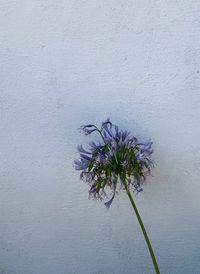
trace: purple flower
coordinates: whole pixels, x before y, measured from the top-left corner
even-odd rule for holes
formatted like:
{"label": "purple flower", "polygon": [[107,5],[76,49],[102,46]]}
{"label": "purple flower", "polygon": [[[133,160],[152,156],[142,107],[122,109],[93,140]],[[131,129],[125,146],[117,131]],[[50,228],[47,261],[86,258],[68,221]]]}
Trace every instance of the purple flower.
{"label": "purple flower", "polygon": [[89,191],[89,195],[91,195],[95,196],[95,195],[97,192],[97,188],[96,184],[93,184],[90,189]]}
{"label": "purple flower", "polygon": [[104,205],[108,208],[110,208],[111,205],[115,196],[115,193],[114,193],[110,200],[104,203]]}
{"label": "purple flower", "polygon": [[83,162],[80,160],[74,160],[75,168],[77,170],[83,170],[88,168],[88,164],[84,162]]}
{"label": "purple flower", "polygon": [[137,192],[142,192],[143,190],[143,188],[141,188],[140,184],[134,184],[134,187]]}
{"label": "purple flower", "polygon": [[109,137],[111,137],[112,139],[113,135],[111,129],[111,127],[109,130],[108,125],[109,124],[105,124],[103,127],[105,131],[104,132],[104,133],[106,137],[108,133]]}
{"label": "purple flower", "polygon": [[80,127],[80,130],[84,133],[82,134],[88,135],[97,130],[95,126],[91,124],[87,124],[89,125],[84,125]]}
{"label": "purple flower", "polygon": [[102,122],[100,129],[92,124],[88,124],[81,127],[82,132],[87,135],[95,131],[96,131],[100,134],[101,142],[91,141],[89,142],[89,146],[87,150],[81,145],[78,145],[77,149],[79,153],[79,159],[74,161],[75,165],[75,170],[81,170],[80,179],[88,183],[90,187],[89,196],[102,200],[107,196],[107,191],[110,190],[113,194],[110,200],[104,203],[107,208],[110,207],[115,197],[115,194],[118,190],[123,189],[126,184],[128,188],[132,188],[138,193],[143,190],[141,185],[145,180],[147,175],[149,175],[153,166],[153,160],[150,158],[153,152],[151,140],[139,143],[136,137],[132,136],[127,130],[120,130],[117,125],[113,125],[109,118],[106,121]]}
{"label": "purple flower", "polygon": [[80,153],[91,154],[91,152],[86,151],[83,147],[82,145],[78,145],[77,148],[78,152]]}
{"label": "purple flower", "polygon": [[90,149],[92,153],[93,153],[98,150],[99,151],[101,151],[102,147],[103,147],[101,143],[99,142],[97,145],[95,142],[91,141],[92,142],[89,142]]}
{"label": "purple flower", "polygon": [[127,131],[123,131],[125,132],[122,132],[122,141],[125,141],[126,137],[127,138],[129,134]]}
{"label": "purple flower", "polygon": [[153,152],[152,146],[153,142],[150,140],[145,141],[147,142],[142,143],[138,143],[139,151],[137,155],[138,156],[136,156],[139,161],[145,161],[143,160],[151,161],[150,157]]}
{"label": "purple flower", "polygon": [[108,118],[103,122],[102,123],[102,127],[106,126],[108,123],[112,128],[112,122],[111,124],[110,118]]}
{"label": "purple flower", "polygon": [[86,155],[85,155],[81,153],[80,156],[82,160],[82,161],[87,162],[91,161],[91,158]]}
{"label": "purple flower", "polygon": [[115,125],[115,136],[118,137],[119,131],[118,126]]}
{"label": "purple flower", "polygon": [[121,130],[115,125],[113,130],[113,125],[108,117],[107,121],[102,122],[100,129],[94,125],[90,124],[81,127],[82,132],[86,135],[88,135],[95,131],[97,131],[102,139],[102,143],[97,144],[93,141],[89,143],[90,147],[86,151],[80,144],[77,149],[79,153],[80,159],[74,161],[76,170],[81,170],[80,179],[86,181],[90,187],[89,192],[89,197],[93,197],[95,199],[101,200],[107,197],[107,190],[109,190],[112,197],[103,204],[109,209],[115,197],[115,195],[119,190],[124,189],[127,194],[138,219],[153,261],[156,273],[160,273],[158,267],[155,256],[142,221],[130,191],[131,187],[138,193],[143,191],[141,185],[149,174],[153,165],[153,162],[150,155],[153,153],[152,145],[152,141],[148,140],[143,143],[138,143],[137,139],[127,131]]}

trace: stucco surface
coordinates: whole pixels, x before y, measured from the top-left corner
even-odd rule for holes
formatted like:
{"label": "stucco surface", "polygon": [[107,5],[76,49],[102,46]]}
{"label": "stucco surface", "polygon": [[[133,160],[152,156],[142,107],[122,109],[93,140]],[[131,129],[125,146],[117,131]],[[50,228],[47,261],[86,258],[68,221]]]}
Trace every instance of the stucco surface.
{"label": "stucco surface", "polygon": [[88,199],[88,186],[79,181],[79,177],[73,168],[73,160],[77,157],[76,148],[77,143],[86,144],[89,138],[80,134],[77,129],[81,124],[89,122],[99,123],[109,116],[113,121],[123,128],[127,128],[139,138],[151,138],[154,142],[154,159],[157,164],[142,193],[134,196],[152,242],[162,274],[200,274],[199,248],[200,244],[200,186],[199,182],[200,170],[200,126],[200,2],[196,0],[169,1],[149,0],[98,1],[64,0],[1,0],[0,5],[0,194],[0,274],[147,274],[154,273],[150,257],[136,219],[125,194],[118,195],[109,211],[100,203]]}

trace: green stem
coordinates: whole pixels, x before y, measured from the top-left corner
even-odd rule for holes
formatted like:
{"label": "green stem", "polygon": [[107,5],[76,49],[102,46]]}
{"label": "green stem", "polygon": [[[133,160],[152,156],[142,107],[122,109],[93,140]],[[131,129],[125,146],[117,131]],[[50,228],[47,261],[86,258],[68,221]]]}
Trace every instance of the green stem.
{"label": "green stem", "polygon": [[101,131],[100,129],[99,131],[99,128],[97,126],[93,125],[96,129],[97,131],[97,133],[98,131],[101,136],[106,146],[106,143]]}
{"label": "green stem", "polygon": [[124,184],[126,191],[131,203],[136,215],[138,220],[143,233],[145,239],[151,256],[154,266],[156,274],[160,274],[160,273],[156,259],[149,239],[145,228],[139,213],[137,209],[136,205],[134,201],[127,185],[125,181]]}

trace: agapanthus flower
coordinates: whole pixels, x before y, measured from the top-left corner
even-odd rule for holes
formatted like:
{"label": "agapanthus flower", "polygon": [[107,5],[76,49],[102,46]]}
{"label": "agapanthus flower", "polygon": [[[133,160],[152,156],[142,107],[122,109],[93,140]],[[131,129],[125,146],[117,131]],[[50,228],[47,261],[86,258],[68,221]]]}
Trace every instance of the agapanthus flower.
{"label": "agapanthus flower", "polygon": [[81,132],[82,131],[85,135],[88,135],[95,131],[96,131],[96,129],[94,125],[89,124],[87,125],[82,126],[79,128]]}
{"label": "agapanthus flower", "polygon": [[153,163],[151,156],[153,152],[152,147],[152,141],[148,140],[145,142],[138,142],[137,138],[131,135],[128,131],[120,130],[117,125],[113,125],[109,118],[106,121],[102,122],[100,129],[92,124],[85,125],[80,128],[84,134],[88,135],[95,131],[99,133],[101,138],[99,142],[90,141],[88,148],[86,150],[82,145],[78,145],[77,149],[79,153],[79,159],[74,161],[76,170],[82,170],[80,178],[89,184],[90,188],[89,192],[89,196],[101,200],[105,199],[111,195],[111,199],[105,202],[105,206],[109,208],[111,205],[117,193],[118,189],[124,188],[124,181],[127,181],[127,186],[138,193],[143,190],[141,186],[145,180],[147,175],[150,174]]}
{"label": "agapanthus flower", "polygon": [[143,191],[142,185],[146,178],[146,176],[150,174],[154,163],[151,157],[153,152],[152,145],[152,141],[148,140],[144,142],[138,142],[137,138],[131,135],[128,131],[120,130],[117,125],[113,125],[109,118],[106,121],[102,122],[100,129],[92,124],[81,126],[81,131],[86,135],[96,132],[100,133],[101,140],[97,142],[91,141],[87,149],[80,145],[77,148],[79,155],[79,159],[74,161],[75,169],[81,171],[80,175],[80,179],[88,183],[90,187],[89,192],[89,197],[101,200],[111,198],[104,203],[107,208],[109,209],[118,191],[122,189],[126,190],[128,197],[135,212],[141,228],[149,250],[156,273],[160,274],[156,259],[149,239],[143,223],[131,194],[131,190],[136,191],[137,194]]}

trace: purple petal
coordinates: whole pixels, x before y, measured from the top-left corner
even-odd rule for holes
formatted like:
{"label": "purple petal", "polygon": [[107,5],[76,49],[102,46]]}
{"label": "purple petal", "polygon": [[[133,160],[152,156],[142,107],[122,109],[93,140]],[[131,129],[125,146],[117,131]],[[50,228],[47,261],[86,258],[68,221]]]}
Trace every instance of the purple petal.
{"label": "purple petal", "polygon": [[80,161],[81,160],[74,160],[75,168],[77,170],[82,170],[88,168],[88,164]]}
{"label": "purple petal", "polygon": [[99,142],[99,144],[94,143],[96,142],[91,141],[89,144],[91,148],[92,146],[92,150],[93,149],[101,148],[102,146]]}
{"label": "purple petal", "polygon": [[94,127],[95,126],[91,124],[87,124],[87,125],[80,126],[85,128],[87,127],[90,128],[90,127]]}
{"label": "purple petal", "polygon": [[91,153],[85,150],[82,145],[78,145],[77,148],[77,149],[80,153],[91,154]]}
{"label": "purple petal", "polygon": [[109,201],[108,201],[103,204],[108,208],[110,208],[111,205],[115,196],[115,192],[112,197]]}
{"label": "purple petal", "polygon": [[142,189],[141,186],[138,184],[135,184],[134,187],[137,192],[142,192],[143,191],[143,187]]}
{"label": "purple petal", "polygon": [[81,126],[80,129],[85,135],[88,135],[97,130],[94,125],[88,124],[90,125]]}
{"label": "purple petal", "polygon": [[104,127],[103,127],[107,134],[111,137],[113,137],[113,135],[110,129],[109,130],[107,124],[105,124]]}
{"label": "purple petal", "polygon": [[93,184],[90,189],[89,192],[89,194],[93,194],[97,193],[97,189],[96,184]]}
{"label": "purple petal", "polygon": [[102,127],[104,127],[104,125],[110,124],[111,127],[112,125],[112,121],[111,123],[110,118],[108,118],[103,122],[102,123]]}
{"label": "purple petal", "polygon": [[91,161],[91,157],[88,157],[88,156],[81,153],[80,155],[82,159],[89,161]]}

